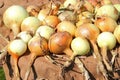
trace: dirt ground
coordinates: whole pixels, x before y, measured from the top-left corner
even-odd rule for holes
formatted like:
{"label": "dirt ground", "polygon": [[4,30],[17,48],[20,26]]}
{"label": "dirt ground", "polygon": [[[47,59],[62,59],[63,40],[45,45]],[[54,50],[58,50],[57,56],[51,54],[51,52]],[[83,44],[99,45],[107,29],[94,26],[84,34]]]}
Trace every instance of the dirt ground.
{"label": "dirt ground", "polygon": [[[53,64],[44,57],[36,57],[38,58],[34,61],[34,65],[32,66],[32,70],[30,74],[29,80],[84,80],[84,78],[83,76],[76,65],[72,66],[71,68],[67,70],[65,74],[65,78],[63,79],[60,74],[61,70],[60,66]],[[8,35],[12,40],[12,37],[13,33],[7,28],[5,27],[3,22],[2,21],[2,16],[4,11],[10,6],[14,4],[18,4],[23,6],[25,7],[32,4],[40,6],[40,5],[45,3],[49,1],[47,0],[0,0],[0,34],[1,34],[6,38]],[[84,65],[89,72],[90,75],[92,80],[105,80],[101,73],[97,72],[97,64],[96,59],[94,59],[92,55],[91,56],[84,58],[81,59],[84,64]],[[13,71],[14,67],[12,58],[8,55],[7,54],[7,59],[6,57],[5,61],[2,61],[2,65],[4,69],[6,78],[6,80],[16,80],[13,76]],[[25,56],[20,57],[18,64],[20,72],[21,78],[22,80],[24,77],[28,62],[30,58],[29,51],[24,55]],[[108,74],[111,76],[110,80],[120,80],[120,54],[117,55],[114,66],[114,72]],[[7,43],[4,39],[0,37],[0,50],[7,45]],[[60,61],[64,63],[65,59],[61,58],[56,58],[56,61]],[[112,2],[116,4],[116,3],[120,3],[120,1],[118,0],[112,0]],[[63,55],[64,57],[66,56],[64,55]],[[88,0],[91,1],[93,0]],[[64,0],[60,0],[62,1]]]}

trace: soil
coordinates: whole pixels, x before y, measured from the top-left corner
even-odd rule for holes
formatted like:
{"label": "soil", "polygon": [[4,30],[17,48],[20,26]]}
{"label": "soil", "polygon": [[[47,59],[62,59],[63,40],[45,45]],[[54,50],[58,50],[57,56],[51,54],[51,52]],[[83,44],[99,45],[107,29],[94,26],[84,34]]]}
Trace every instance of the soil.
{"label": "soil", "polygon": [[[45,56],[40,56],[39,58],[38,56],[36,60],[35,60],[31,70],[31,72],[28,80],[80,80],[84,80],[84,77],[82,73],[80,72],[78,67],[74,64],[70,68],[66,70],[64,79],[62,77],[60,74],[61,70],[61,67],[52,63],[47,59],[46,60]],[[11,40],[13,38],[13,34],[9,29],[5,27],[3,22],[2,21],[2,16],[5,10],[10,6],[14,4],[18,4],[23,6],[25,7],[31,4],[41,6],[39,5],[44,4],[48,2],[50,0],[0,0],[0,34],[2,34],[4,38],[6,38],[7,40],[8,36],[9,36]],[[91,55],[87,57],[80,58],[83,63],[85,67],[89,72],[91,79],[92,80],[105,80],[103,76],[100,72],[97,71],[97,63],[95,58],[93,58],[93,55]],[[1,60],[2,67],[4,68],[5,76],[6,76],[6,80],[16,80],[14,76],[12,75],[14,75],[13,70],[14,72],[14,66],[12,57],[9,55],[8,55],[4,58],[6,59]],[[20,57],[18,63],[19,68],[20,72],[21,78],[23,80],[23,79],[25,75],[25,70],[26,72],[28,62],[30,59],[29,51],[27,51],[26,54]],[[109,72],[109,76],[112,77],[108,80],[119,80],[120,78],[120,56],[118,53],[118,56],[116,58],[115,63],[113,67],[114,71],[113,72]],[[58,63],[63,63],[67,60],[63,58],[68,58],[67,56],[63,54],[62,57],[55,57],[55,61],[60,62]],[[0,50],[7,45],[7,43],[1,36],[0,39]],[[120,3],[120,1],[118,0],[112,0],[112,2],[116,4],[116,3]],[[90,0],[88,1],[92,1],[94,0]],[[63,0],[60,1],[63,2]],[[117,48],[120,46],[116,47]],[[111,55],[110,58],[111,60]]]}

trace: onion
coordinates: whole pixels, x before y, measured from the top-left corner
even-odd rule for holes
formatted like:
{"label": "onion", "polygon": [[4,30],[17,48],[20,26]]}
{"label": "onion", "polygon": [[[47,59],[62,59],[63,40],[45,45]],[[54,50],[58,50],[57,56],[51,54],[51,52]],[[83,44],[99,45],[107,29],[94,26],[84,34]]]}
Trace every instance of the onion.
{"label": "onion", "polygon": [[20,80],[20,76],[18,66],[18,58],[23,55],[26,51],[27,50],[27,46],[25,42],[23,40],[19,39],[16,39],[12,41],[8,44],[7,50],[8,52],[12,57],[14,61],[15,70],[15,74],[16,80]]}
{"label": "onion", "polygon": [[99,64],[99,69],[106,78],[108,76],[105,68],[104,67],[103,62],[102,64],[102,59],[100,54],[98,48],[96,41],[98,36],[100,33],[99,29],[93,24],[91,23],[85,23],[83,24],[77,28],[76,33],[75,31],[75,36],[78,37],[82,37],[88,39],[92,45],[94,53],[93,55],[96,57],[98,65],[97,63],[98,66]]}
{"label": "onion", "polygon": [[113,32],[114,30],[117,26],[117,22],[113,19],[110,17],[106,16],[102,16],[96,19],[98,20],[95,20],[95,25],[103,32],[108,31],[109,32]]}
{"label": "onion", "polygon": [[22,39],[25,43],[29,43],[28,42],[32,37],[30,33],[26,31],[24,31],[20,32],[17,36],[17,38],[18,38]]}
{"label": "onion", "polygon": [[98,45],[101,49],[101,53],[103,57],[103,60],[106,65],[107,69],[110,71],[112,71],[112,69],[110,65],[109,65],[107,61],[108,59],[107,54],[107,50],[110,50],[114,48],[116,44],[116,39],[114,35],[110,32],[102,32],[102,33],[98,35],[97,40]]}
{"label": "onion", "polygon": [[51,27],[46,25],[42,26],[41,26],[36,30],[36,34],[38,34],[38,33],[43,37],[48,40],[49,40],[50,36],[56,31]]}
{"label": "onion", "polygon": [[68,21],[63,21],[58,24],[56,30],[57,28],[57,32],[63,31],[67,31],[68,32],[74,37],[75,35],[76,27],[72,22]]}
{"label": "onion", "polygon": [[[70,56],[70,60],[65,63],[63,69],[68,67],[69,65],[70,67],[71,62],[73,62],[75,58],[75,63],[77,64],[80,69],[81,70],[82,70],[83,75],[84,73],[85,79],[85,80],[89,80],[90,78],[89,74],[88,73],[88,72],[83,65],[83,63],[79,60],[78,59],[76,56],[83,56],[89,53],[90,49],[90,45],[88,41],[87,40],[87,39],[79,37],[77,37],[73,39],[71,43],[71,48],[73,52],[74,53]],[[77,59],[77,60],[76,61],[76,59]]]}
{"label": "onion", "polygon": [[120,44],[120,25],[119,25],[115,28],[114,33],[114,35],[116,38],[119,44]]}
{"label": "onion", "polygon": [[73,39],[71,43],[71,49],[73,50],[73,54],[74,56],[78,55],[82,56],[80,55],[85,55],[90,51],[90,47],[89,43],[86,39],[79,37],[77,37]]}
{"label": "onion", "polygon": [[15,37],[16,37],[16,36],[20,31],[20,27],[22,22],[25,18],[29,16],[29,15],[25,8],[19,5],[13,5],[11,6],[5,10],[5,12],[3,14],[3,21],[5,25],[6,26],[11,29],[12,29],[13,32]]}
{"label": "onion", "polygon": [[83,24],[76,29],[75,36],[78,37],[82,37],[88,39],[91,43],[93,47],[95,54],[95,56],[99,55],[99,53],[96,43],[97,36],[99,35],[100,31],[99,30],[94,24],[90,23],[85,23]]}
{"label": "onion", "polygon": [[50,52],[52,52],[54,54],[60,54],[64,53],[70,56],[72,54],[70,49],[70,45],[72,38],[72,36],[70,35],[71,34],[65,31],[63,32],[58,32],[54,34],[49,38],[48,45]]}
{"label": "onion", "polygon": [[95,17],[97,18],[98,17],[104,16],[108,16],[114,19],[115,21],[118,20],[119,14],[118,10],[111,4],[107,4],[102,6],[97,10]]}
{"label": "onion", "polygon": [[48,17],[47,15],[43,22],[43,24],[50,26],[54,28],[57,26],[60,21],[58,17],[53,15],[49,15]]}
{"label": "onion", "polygon": [[28,43],[28,49],[30,50],[31,54],[31,58],[28,64],[28,66],[27,71],[26,71],[24,80],[27,80],[30,73],[30,70],[33,63],[36,57],[39,56],[46,55],[48,52],[48,44],[46,40],[47,39],[42,38],[39,34],[35,34],[37,35],[33,36],[32,40],[31,38],[30,41]]}
{"label": "onion", "polygon": [[28,17],[24,19],[21,25],[21,31],[28,31],[32,33],[32,34],[36,34],[35,33],[38,27],[42,24],[40,20],[38,18],[34,17]]}

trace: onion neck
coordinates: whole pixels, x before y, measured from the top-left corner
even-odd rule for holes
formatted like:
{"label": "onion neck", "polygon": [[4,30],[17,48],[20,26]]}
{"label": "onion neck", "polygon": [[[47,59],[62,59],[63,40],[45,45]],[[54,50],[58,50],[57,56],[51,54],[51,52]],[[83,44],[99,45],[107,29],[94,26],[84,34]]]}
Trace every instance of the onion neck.
{"label": "onion neck", "polygon": [[12,30],[14,35],[14,37],[15,39],[17,35],[20,31],[20,27],[16,24],[13,24],[11,27]]}
{"label": "onion neck", "polygon": [[18,57],[17,57],[13,59],[15,60],[14,61],[15,73],[16,80],[20,80],[20,76],[18,66]]}
{"label": "onion neck", "polygon": [[91,40],[89,41],[91,42],[95,55],[99,61],[103,61],[101,59],[101,56],[99,52],[98,47],[95,41]]}
{"label": "onion neck", "polygon": [[106,66],[107,70],[112,71],[112,68],[108,62],[109,60],[108,61],[107,50],[107,46],[103,46],[105,47],[102,47],[102,49],[101,53],[103,57],[103,61]]}
{"label": "onion neck", "polygon": [[72,56],[73,55],[73,51],[69,48],[66,48],[63,52],[69,56]]}

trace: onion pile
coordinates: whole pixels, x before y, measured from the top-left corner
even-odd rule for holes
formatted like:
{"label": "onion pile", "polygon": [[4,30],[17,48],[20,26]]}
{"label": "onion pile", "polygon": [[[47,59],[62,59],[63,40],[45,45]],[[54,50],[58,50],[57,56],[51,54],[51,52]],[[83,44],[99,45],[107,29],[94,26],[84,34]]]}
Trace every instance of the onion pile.
{"label": "onion pile", "polygon": [[[24,79],[24,80],[28,80],[30,74],[31,68],[34,63],[35,59],[40,56],[53,55],[65,55],[69,58],[62,66],[62,70],[61,76],[62,74],[64,78],[64,71],[74,63],[77,65],[80,70],[84,75],[85,80],[90,80],[91,78],[88,71],[82,62],[79,58],[79,56],[87,56],[85,57],[94,56],[90,54],[93,53],[95,56],[98,70],[101,72],[105,79],[106,80],[108,80],[109,76],[109,71],[113,72],[113,64],[115,57],[113,50],[117,46],[115,45],[120,44],[120,30],[119,32],[120,26],[118,22],[119,14],[120,9],[115,6],[119,6],[118,5],[114,5],[108,0],[103,0],[103,3],[96,4],[97,2],[92,3],[88,1],[69,0],[65,0],[63,4],[54,3],[52,0],[49,3],[43,6],[39,7],[37,6],[31,5],[26,8],[23,7],[19,5],[14,5],[8,8],[3,15],[3,19],[5,26],[11,29],[12,29],[15,38],[8,43],[7,48],[8,53],[12,56],[15,62],[15,75],[16,79],[20,80],[20,77],[17,63],[19,59],[19,57],[23,56],[27,49],[31,52],[30,53],[31,57],[29,62],[28,63],[28,67],[25,74]],[[107,55],[109,55],[110,54],[106,51],[110,51],[112,55],[113,55],[111,60]],[[101,78],[100,76],[100,80],[102,80]]]}

